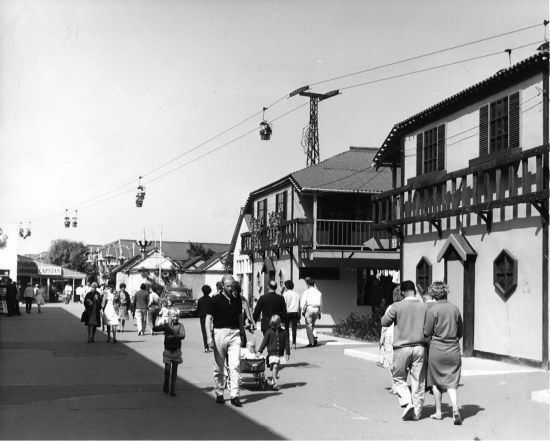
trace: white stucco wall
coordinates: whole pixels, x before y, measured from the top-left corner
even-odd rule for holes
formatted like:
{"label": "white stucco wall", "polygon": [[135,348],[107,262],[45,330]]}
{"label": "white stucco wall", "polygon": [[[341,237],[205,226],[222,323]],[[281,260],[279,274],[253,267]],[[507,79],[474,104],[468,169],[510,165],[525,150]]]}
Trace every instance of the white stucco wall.
{"label": "white stucco wall", "polygon": [[0,228],[2,229],[2,236],[5,241],[4,246],[0,248],[0,269],[10,270],[10,278],[15,281],[17,280],[17,258],[18,250],[19,230],[17,224],[0,224]]}
{"label": "white stucco wall", "polygon": [[451,172],[468,167],[468,160],[479,157],[479,108],[484,105],[520,89],[520,106],[521,110],[520,123],[520,144],[524,150],[543,145],[542,117],[541,104],[542,97],[539,92],[542,88],[542,80],[539,76],[531,78],[473,105],[464,108],[440,121],[434,121],[427,125],[404,137],[405,141],[405,182],[409,179],[416,176],[416,135],[445,122],[446,124],[446,171]]}

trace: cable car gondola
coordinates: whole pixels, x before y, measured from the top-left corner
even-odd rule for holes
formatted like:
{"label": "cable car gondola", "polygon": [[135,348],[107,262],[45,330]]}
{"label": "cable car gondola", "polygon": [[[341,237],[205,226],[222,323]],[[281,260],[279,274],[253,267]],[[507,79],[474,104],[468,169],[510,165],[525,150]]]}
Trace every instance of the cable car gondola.
{"label": "cable car gondola", "polygon": [[139,181],[137,189],[138,191],[136,197],[136,207],[142,207],[146,192],[145,191],[145,187],[142,186],[140,180],[141,182],[141,177],[139,177]]}
{"label": "cable car gondola", "polygon": [[259,129],[261,140],[270,140],[270,139],[272,132],[272,128],[270,124],[265,120],[265,110],[268,110],[264,106],[263,111],[263,120],[260,124]]}

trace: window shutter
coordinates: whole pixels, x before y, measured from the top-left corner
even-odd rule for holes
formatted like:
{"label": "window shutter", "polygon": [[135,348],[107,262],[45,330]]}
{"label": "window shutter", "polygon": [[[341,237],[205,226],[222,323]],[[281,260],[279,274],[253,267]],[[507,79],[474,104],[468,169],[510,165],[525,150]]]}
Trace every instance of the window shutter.
{"label": "window shutter", "polygon": [[282,200],[283,198],[282,204],[283,202],[283,207],[282,220],[285,221],[287,220],[287,191],[284,191],[282,194]]}
{"label": "window shutter", "polygon": [[437,127],[437,170],[445,170],[445,128],[447,127],[443,124]]}
{"label": "window shutter", "polygon": [[416,175],[419,176],[422,174],[423,165],[422,156],[423,138],[423,134],[421,133],[417,135],[416,162]]}
{"label": "window shutter", "polygon": [[509,148],[520,147],[520,102],[519,91],[509,95],[509,107],[508,111],[509,115]]}
{"label": "window shutter", "polygon": [[485,105],[480,108],[479,115],[479,155],[480,157],[488,154],[488,136],[489,114],[489,105]]}

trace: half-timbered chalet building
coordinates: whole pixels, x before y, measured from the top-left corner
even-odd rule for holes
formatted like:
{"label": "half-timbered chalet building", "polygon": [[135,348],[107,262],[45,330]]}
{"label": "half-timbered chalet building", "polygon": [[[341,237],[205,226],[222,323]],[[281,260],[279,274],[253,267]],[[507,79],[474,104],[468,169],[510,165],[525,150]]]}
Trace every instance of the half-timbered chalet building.
{"label": "half-timbered chalet building", "polygon": [[537,54],[395,125],[374,158],[377,168],[389,168],[398,173],[395,188],[376,196],[373,208],[377,230],[397,233],[401,240],[402,278],[414,280],[419,290],[424,292],[432,281],[445,280],[451,291],[449,300],[459,306],[464,320],[463,354],[507,360],[548,368],[549,339],[548,316],[548,200],[549,196],[548,145],[548,45],[540,47]]}

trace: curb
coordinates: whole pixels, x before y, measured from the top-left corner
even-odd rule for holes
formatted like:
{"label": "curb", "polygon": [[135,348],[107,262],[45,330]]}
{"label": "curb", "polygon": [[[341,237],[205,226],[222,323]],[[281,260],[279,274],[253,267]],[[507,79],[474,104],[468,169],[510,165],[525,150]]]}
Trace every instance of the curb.
{"label": "curb", "polygon": [[546,404],[550,404],[550,389],[545,389],[547,390],[533,391],[531,394],[531,399],[534,401]]}

